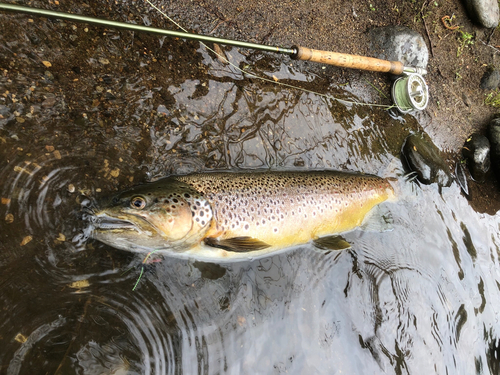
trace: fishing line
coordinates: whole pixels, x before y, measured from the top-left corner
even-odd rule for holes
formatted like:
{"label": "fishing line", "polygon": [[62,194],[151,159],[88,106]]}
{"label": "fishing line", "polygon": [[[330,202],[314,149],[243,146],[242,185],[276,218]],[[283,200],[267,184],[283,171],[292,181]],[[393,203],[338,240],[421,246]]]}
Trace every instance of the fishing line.
{"label": "fishing line", "polygon": [[159,251],[159,249],[153,251],[148,253],[144,260],[142,261],[142,265],[140,274],[133,288],[132,287],[132,291],[136,291],[135,290],[139,283],[141,279],[144,272],[144,265],[150,256],[157,251]]}
{"label": "fishing line", "polygon": [[[213,53],[232,67],[243,74],[260,80],[266,82],[282,86],[287,88],[299,90],[304,92],[313,94],[329,99],[334,100],[338,102],[347,105],[355,104],[354,105],[370,106],[384,108],[388,110],[394,107],[394,105],[387,105],[371,103],[364,103],[356,101],[351,101],[337,98],[330,95],[317,92],[303,88],[289,84],[284,83],[260,76],[240,68],[231,62],[224,56],[218,53],[213,49],[208,46],[204,43],[200,41],[200,44]],[[187,33],[188,31],[170,17],[163,11],[154,4],[149,0],[143,0],[146,2],[163,16],[183,31]]]}

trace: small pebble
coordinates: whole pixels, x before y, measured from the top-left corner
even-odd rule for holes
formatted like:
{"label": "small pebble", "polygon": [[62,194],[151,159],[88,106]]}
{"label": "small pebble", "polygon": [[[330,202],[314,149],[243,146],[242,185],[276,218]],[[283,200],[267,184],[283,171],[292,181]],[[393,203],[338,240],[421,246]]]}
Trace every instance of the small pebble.
{"label": "small pebble", "polygon": [[32,236],[28,235],[29,236],[25,236],[20,244],[20,246],[23,246],[27,244],[33,240]]}
{"label": "small pebble", "polygon": [[43,65],[48,68],[49,68],[53,65],[48,61],[42,61]]}
{"label": "small pebble", "polygon": [[120,169],[118,168],[117,168],[113,170],[112,169],[110,173],[112,177],[116,178],[118,177],[120,173]]}
{"label": "small pebble", "polygon": [[86,279],[84,280],[79,280],[72,283],[68,285],[71,288],[75,289],[79,289],[87,287],[89,287],[90,284],[88,280]]}
{"label": "small pebble", "polygon": [[75,191],[76,190],[74,185],[73,184],[69,184],[67,188],[68,192],[70,193],[74,193]]}
{"label": "small pebble", "polygon": [[12,224],[10,223],[14,222],[14,218],[13,214],[10,213],[5,216],[5,220],[7,224]]}

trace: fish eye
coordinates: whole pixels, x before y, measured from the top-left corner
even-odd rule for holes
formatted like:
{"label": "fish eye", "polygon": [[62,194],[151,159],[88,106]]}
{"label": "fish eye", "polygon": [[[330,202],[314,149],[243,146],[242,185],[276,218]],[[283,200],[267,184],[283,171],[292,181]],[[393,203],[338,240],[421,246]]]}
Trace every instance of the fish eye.
{"label": "fish eye", "polygon": [[139,196],[132,198],[130,205],[132,208],[141,209],[145,208],[146,204],[146,200],[143,198]]}

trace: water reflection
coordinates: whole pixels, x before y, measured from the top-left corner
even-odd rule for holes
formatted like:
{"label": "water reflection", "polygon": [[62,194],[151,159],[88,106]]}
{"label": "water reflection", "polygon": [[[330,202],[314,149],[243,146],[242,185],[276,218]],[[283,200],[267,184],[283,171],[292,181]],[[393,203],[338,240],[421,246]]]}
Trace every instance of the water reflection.
{"label": "water reflection", "polygon": [[[268,258],[230,264],[214,265],[193,261],[152,257],[134,292],[132,288],[142,273],[141,257],[85,240],[85,228],[78,212],[84,199],[93,200],[120,188],[168,174],[219,169],[256,168],[291,169],[331,168],[357,170],[395,178],[403,174],[398,155],[404,137],[419,125],[409,117],[405,122],[378,109],[343,104],[320,96],[263,84],[223,64],[204,49],[182,41],[162,40],[163,48],[145,53],[143,48],[159,42],[155,38],[116,32],[93,34],[93,43],[81,52],[63,31],[68,29],[82,44],[85,31],[43,21],[40,30],[31,30],[28,20],[0,15],[6,29],[0,40],[20,55],[22,64],[0,75],[0,112],[0,180],[0,282],[2,314],[0,321],[0,372],[10,374],[32,373],[33,369],[56,374],[305,373],[498,373],[499,261],[499,218],[473,212],[455,184],[441,193],[433,186],[415,187],[400,180],[400,201],[385,205],[395,219],[393,232],[353,231],[345,236],[353,248],[344,252],[323,252],[306,245]],[[271,60],[227,50],[237,65],[253,63],[262,75],[311,87],[326,87],[344,99],[357,97],[325,83],[323,78]],[[33,50],[41,54],[52,32],[60,39],[57,46],[71,55],[82,53],[86,59],[62,59],[56,74],[21,56]],[[0,46],[1,59],[11,61],[9,49]],[[20,29],[26,38],[16,36]]]}

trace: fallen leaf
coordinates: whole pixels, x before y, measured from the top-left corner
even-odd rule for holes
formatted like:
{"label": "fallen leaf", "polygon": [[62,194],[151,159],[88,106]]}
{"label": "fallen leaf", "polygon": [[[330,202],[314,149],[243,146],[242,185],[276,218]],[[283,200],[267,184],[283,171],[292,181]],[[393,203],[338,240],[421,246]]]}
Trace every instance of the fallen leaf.
{"label": "fallen leaf", "polygon": [[61,159],[62,157],[61,158],[61,153],[57,150],[56,149],[53,153],[54,157],[57,159]]}
{"label": "fallen leaf", "polygon": [[5,221],[9,224],[13,222],[14,221],[14,217],[13,214],[10,213],[5,216]]}
{"label": "fallen leaf", "polygon": [[59,233],[59,237],[58,235],[57,240],[62,242],[66,241],[66,238],[64,234],[63,233]]}
{"label": "fallen leaf", "polygon": [[213,47],[219,61],[224,64],[228,64],[228,60],[224,52],[220,46],[218,44],[214,43]]}
{"label": "fallen leaf", "polygon": [[42,61],[43,65],[48,68],[49,68],[53,65],[48,61]]}
{"label": "fallen leaf", "polygon": [[10,198],[6,198],[2,197],[1,199],[1,203],[5,205],[6,205],[10,204],[11,200]]}

